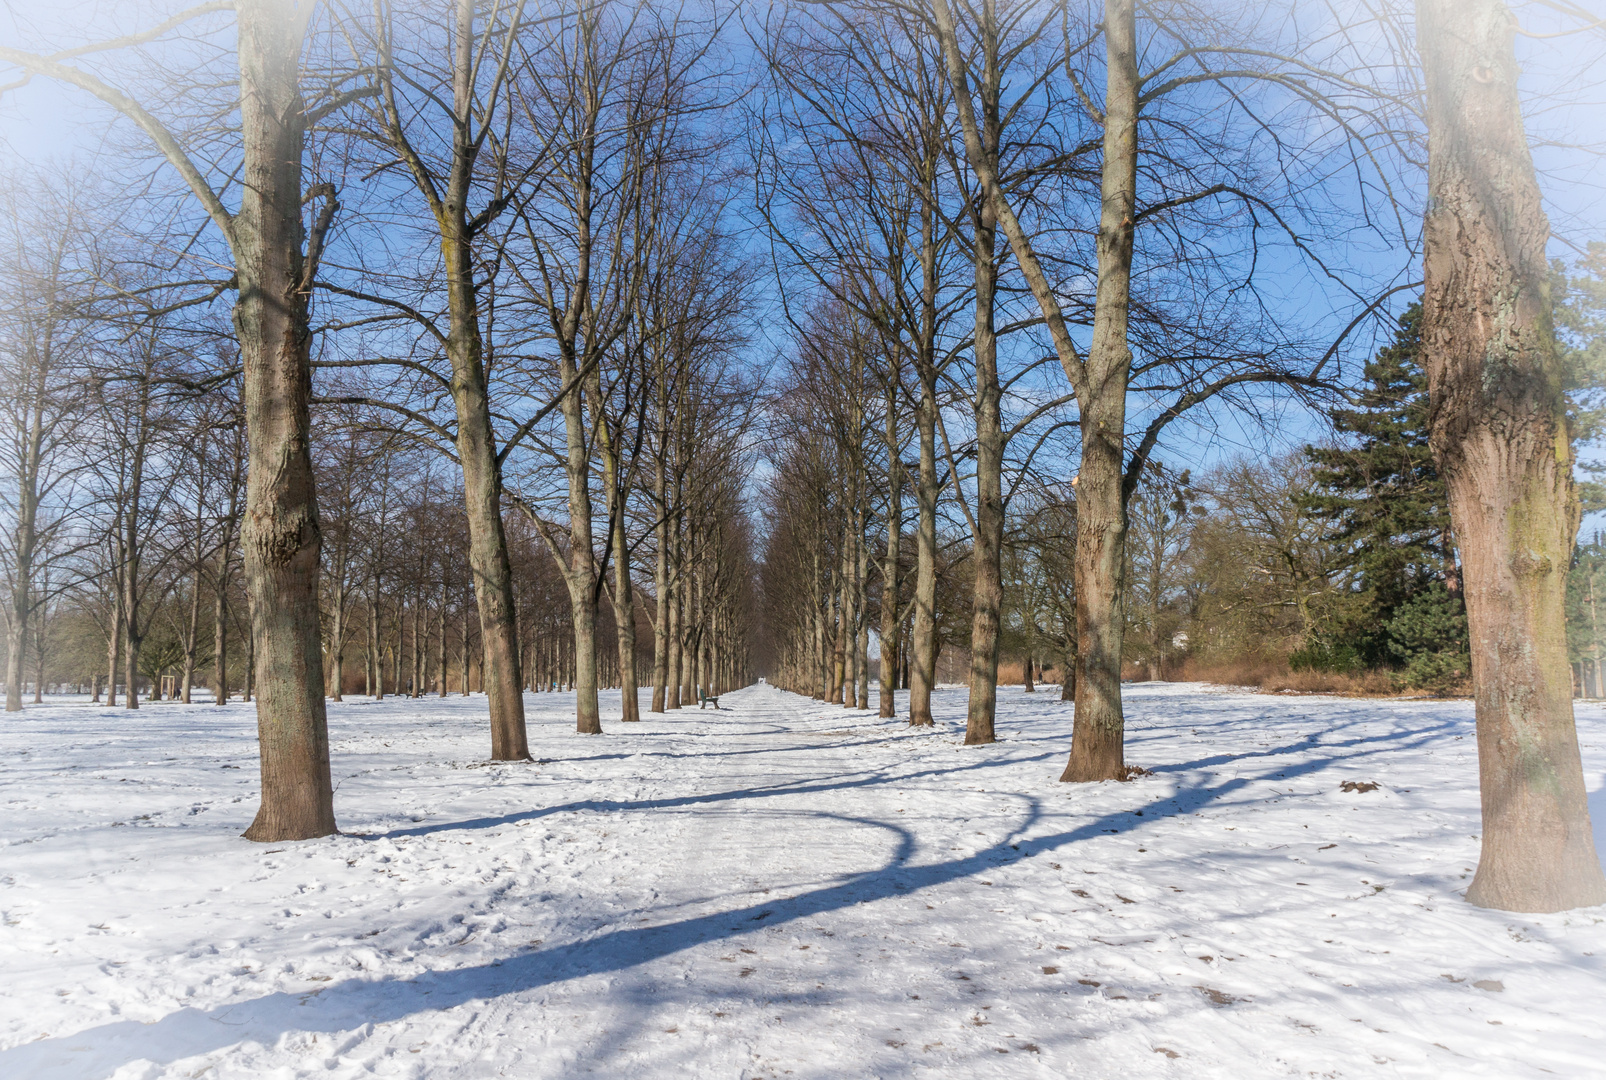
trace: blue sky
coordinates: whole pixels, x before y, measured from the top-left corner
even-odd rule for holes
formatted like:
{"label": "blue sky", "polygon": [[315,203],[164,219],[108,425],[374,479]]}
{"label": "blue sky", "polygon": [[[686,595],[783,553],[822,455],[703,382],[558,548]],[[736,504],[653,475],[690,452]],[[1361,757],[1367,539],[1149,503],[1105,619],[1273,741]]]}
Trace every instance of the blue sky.
{"label": "blue sky", "polygon": [[[1542,2],[1513,5],[1526,35],[1518,37],[1519,60],[1523,63],[1530,133],[1554,230],[1553,256],[1567,258],[1587,241],[1606,237],[1606,172],[1600,155],[1606,144],[1606,62],[1606,35],[1598,31],[1561,37],[1544,37],[1564,28],[1566,18]],[[0,99],[0,156],[12,162],[91,161],[109,130],[121,141],[127,126],[86,94],[40,79]],[[1295,406],[1277,409],[1275,424],[1244,423],[1238,416],[1219,409],[1178,427],[1160,455],[1169,461],[1202,466],[1236,453],[1289,448],[1322,436],[1323,421]],[[182,5],[24,0],[0,9],[0,39],[19,43],[46,39],[74,43],[131,31]],[[1327,305],[1331,316],[1311,319],[1312,326],[1338,325],[1348,319],[1319,284],[1290,264],[1288,294],[1280,300],[1292,309]],[[1383,321],[1356,335],[1350,359],[1359,360],[1390,330]],[[1404,252],[1370,252],[1384,276],[1406,265]],[[760,362],[781,344],[775,334],[755,338],[755,362]],[[1395,313],[1409,300],[1403,293],[1390,307]],[[1598,449],[1584,448],[1586,457],[1601,457]]]}

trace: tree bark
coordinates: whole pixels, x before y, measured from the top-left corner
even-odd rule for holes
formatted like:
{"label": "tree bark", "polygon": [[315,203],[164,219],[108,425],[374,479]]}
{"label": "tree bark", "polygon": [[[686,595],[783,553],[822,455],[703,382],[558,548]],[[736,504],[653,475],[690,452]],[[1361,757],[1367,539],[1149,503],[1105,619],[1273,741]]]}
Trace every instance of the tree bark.
{"label": "tree bark", "polygon": [[343,697],[344,648],[346,632],[347,600],[348,588],[347,579],[349,548],[349,524],[345,524],[339,533],[333,567],[334,594],[331,606],[330,651],[331,667],[330,684],[325,692],[336,701],[341,701]]}
{"label": "tree bark", "polygon": [[627,722],[635,722],[640,720],[635,657],[636,651],[636,635],[634,595],[625,527],[625,511],[622,493],[614,517],[613,536],[615,578],[614,585],[614,605],[618,651],[622,714],[621,719]]}
{"label": "tree bark", "polygon": [[919,443],[919,467],[916,489],[918,512],[916,539],[916,574],[910,663],[909,724],[913,726],[930,726],[934,723],[931,711],[931,695],[935,684],[938,644],[936,638],[936,517],[938,490],[935,429],[937,408],[935,365],[928,359],[921,363],[919,373],[922,390],[916,417]]}
{"label": "tree bark", "polygon": [[236,273],[239,291],[234,317],[242,352],[245,410],[249,427],[249,464],[242,541],[258,682],[256,693],[261,759],[262,802],[245,838],[267,843],[329,835],[337,831],[333,810],[321,650],[318,581],[321,538],[310,452],[310,282],[304,274],[301,178],[306,118],[298,81],[300,57],[310,6],[287,0],[248,0],[237,5],[243,142],[241,205],[236,222]]}
{"label": "tree bark", "polygon": [[[664,602],[666,606],[659,618],[667,623],[666,638],[666,710],[681,708],[680,685],[681,654],[679,644],[682,631],[680,595],[683,587],[682,570],[678,558],[671,574]],[[671,538],[679,552],[678,525],[671,524]]]}
{"label": "tree bark", "polygon": [[[115,707],[117,700],[117,680],[121,651],[122,627],[123,620],[122,605],[121,575],[122,571],[121,544],[120,539],[113,544],[115,563],[113,570],[113,603],[107,653],[108,683],[106,702],[107,707]],[[20,665],[18,678],[20,683]]]}
{"label": "tree bark", "polygon": [[1077,610],[1078,664],[1072,751],[1061,781],[1120,780],[1124,770],[1124,719],[1120,687],[1124,622],[1124,582],[1127,517],[1124,486],[1126,399],[1131,363],[1127,336],[1136,193],[1137,129],[1139,82],[1133,0],[1106,0],[1105,32],[1107,73],[1094,327],[1083,384],[1077,388],[1081,413],[1082,454],[1076,489],[1078,522],[1074,574]]}
{"label": "tree bark", "polygon": [[214,590],[213,604],[214,656],[213,670],[214,682],[214,705],[223,705],[228,701],[229,695],[227,679],[227,606],[226,593],[228,550],[227,546],[219,553]]}
{"label": "tree bark", "polygon": [[879,717],[890,718],[896,715],[895,695],[899,659],[902,652],[900,611],[899,568],[901,538],[903,470],[898,426],[897,405],[899,377],[898,367],[895,361],[889,374],[885,398],[885,429],[884,438],[888,456],[888,473],[887,539],[882,564],[882,590],[880,610]]}
{"label": "tree bark", "polygon": [[[302,166],[307,119],[298,81],[302,44],[312,5],[292,0],[240,0],[235,4],[241,104],[240,210],[232,216],[170,132],[134,100],[87,72],[53,60],[0,47],[0,57],[87,90],[137,123],[176,169],[228,240],[234,256],[237,293],[234,320],[241,351],[251,461],[242,540],[254,644],[265,678],[258,704],[263,802],[247,838],[275,842],[334,833],[318,622],[317,581],[320,538],[310,463],[308,411],[310,385],[308,309],[314,253],[304,261]],[[335,204],[330,190],[319,221],[325,228]]]}
{"label": "tree bark", "polygon": [[447,613],[448,601],[447,591],[443,584],[437,622],[438,642],[437,646],[438,686],[438,697],[443,698],[448,697],[448,654]]}
{"label": "tree bark", "polygon": [[1549,231],[1519,110],[1513,17],[1500,0],[1417,0],[1418,44],[1424,67],[1429,137],[1429,207],[1425,220],[1423,348],[1430,392],[1430,442],[1448,490],[1451,515],[1462,561],[1471,646],[1483,819],[1482,855],[1466,899],[1480,906],[1531,912],[1556,911],[1606,902],[1606,879],[1595,851],[1573,714],[1565,635],[1565,585],[1580,515],[1560,359],[1555,344],[1545,251]]}
{"label": "tree bark", "polygon": [[668,392],[663,373],[660,367],[658,397],[658,427],[660,438],[655,466],[655,481],[656,507],[659,517],[655,530],[657,545],[654,562],[654,597],[655,617],[653,623],[654,639],[653,688],[650,712],[665,712],[669,659],[669,597],[670,593],[669,564],[669,540],[670,518],[668,503],[667,462],[669,447],[663,444],[668,441]]}
{"label": "tree bark", "polygon": [[[991,200],[984,200],[974,222],[975,326],[973,346],[976,387],[975,413],[977,502],[972,560],[974,573],[970,679],[965,745],[994,743],[1000,615],[1003,596],[1001,559],[1004,513],[1001,471],[1004,451],[994,321],[994,304],[997,276],[995,257],[995,217]],[[996,96],[984,90],[982,129],[984,152],[996,163],[998,129]],[[998,74],[990,69],[984,76],[987,87],[996,87]]]}

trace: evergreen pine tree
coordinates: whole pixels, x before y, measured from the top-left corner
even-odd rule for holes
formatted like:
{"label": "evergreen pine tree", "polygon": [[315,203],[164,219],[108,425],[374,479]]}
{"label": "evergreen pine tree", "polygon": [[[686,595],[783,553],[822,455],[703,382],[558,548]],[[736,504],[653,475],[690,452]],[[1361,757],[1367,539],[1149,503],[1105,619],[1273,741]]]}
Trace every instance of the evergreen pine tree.
{"label": "evergreen pine tree", "polygon": [[[1308,513],[1329,523],[1333,539],[1349,545],[1352,598],[1345,613],[1294,658],[1312,667],[1403,666],[1408,680],[1420,677],[1442,690],[1467,664],[1457,659],[1466,648],[1464,615],[1453,557],[1446,493],[1428,447],[1426,377],[1419,360],[1421,307],[1414,304],[1402,315],[1394,341],[1377,353],[1364,369],[1364,386],[1352,406],[1333,409],[1330,416],[1345,445],[1306,448],[1317,485],[1304,502]],[[1412,666],[1417,655],[1435,657]],[[1423,602],[1403,611],[1420,596]]]}

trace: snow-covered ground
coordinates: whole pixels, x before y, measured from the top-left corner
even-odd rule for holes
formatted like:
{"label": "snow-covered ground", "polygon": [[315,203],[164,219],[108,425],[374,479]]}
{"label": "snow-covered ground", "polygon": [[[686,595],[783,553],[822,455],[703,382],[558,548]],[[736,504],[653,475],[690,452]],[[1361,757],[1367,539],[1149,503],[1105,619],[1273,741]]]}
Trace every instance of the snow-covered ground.
{"label": "snow-covered ground", "polygon": [[[592,737],[573,735],[568,694],[529,697],[534,764],[490,764],[483,698],[353,701],[330,707],[340,838],[264,847],[239,839],[256,806],[254,718],[247,707],[155,705],[133,713],[54,703],[0,719],[0,1078],[689,1077],[705,1078],[990,1077],[1582,1077],[1606,1074],[1606,907],[1538,918],[1475,910],[1461,899],[1477,854],[1476,770],[1470,704],[1271,697],[1179,684],[1128,687],[1129,760],[1155,772],[1128,784],[1060,785],[1071,711],[1051,694],[1003,690],[998,745],[962,748],[963,689],[940,691],[938,727],[924,732],[758,686],[724,698],[720,713],[683,711]],[[1579,707],[1594,812],[1606,839],[1606,712]],[[1367,794],[1341,791],[1346,779],[1382,785]]]}

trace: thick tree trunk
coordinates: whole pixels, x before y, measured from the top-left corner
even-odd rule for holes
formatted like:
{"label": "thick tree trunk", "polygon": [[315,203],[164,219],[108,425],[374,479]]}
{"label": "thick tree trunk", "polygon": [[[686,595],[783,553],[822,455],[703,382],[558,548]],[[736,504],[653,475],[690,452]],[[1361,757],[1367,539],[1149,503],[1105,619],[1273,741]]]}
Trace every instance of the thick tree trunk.
{"label": "thick tree trunk", "polygon": [[475,309],[459,318],[454,311],[452,340],[464,356],[453,356],[453,391],[457,404],[458,426],[457,449],[462,462],[469,537],[469,559],[479,616],[492,739],[492,759],[502,761],[530,760],[516,629],[516,610],[505,530],[501,513],[502,481],[485,384],[469,251],[463,244],[462,289],[448,289],[454,303]]}
{"label": "thick tree trunk", "polygon": [[1446,488],[1462,563],[1471,648],[1483,817],[1482,856],[1466,899],[1481,906],[1519,911],[1550,912],[1606,902],[1606,881],[1594,845],[1573,714],[1565,635],[1565,583],[1580,517],[1561,366],[1554,339],[1545,252],[1549,234],[1520,113],[1513,43],[1515,19],[1500,0],[1418,0],[1418,43],[1424,66],[1429,137],[1429,208],[1425,221],[1424,353],[1430,393],[1430,439]]}
{"label": "thick tree trunk", "polygon": [[571,597],[571,616],[574,628],[573,639],[575,651],[573,684],[577,695],[576,732],[584,734],[602,734],[597,696],[597,655],[595,643],[597,608],[588,595]]}
{"label": "thick tree trunk", "polygon": [[[567,564],[559,567],[570,595],[573,630],[577,733],[602,734],[598,701],[597,662],[595,641],[597,610],[595,557],[593,550],[590,464],[584,418],[584,397],[577,388],[564,397],[561,408],[565,420],[569,526]],[[560,360],[560,377],[566,386],[576,378],[578,369],[567,354]],[[556,558],[560,557],[560,548],[549,539],[548,545]]]}
{"label": "thick tree trunk", "polygon": [[1081,397],[1082,460],[1077,481],[1077,530],[1075,573],[1079,665],[1072,748],[1062,781],[1119,780],[1124,772],[1124,720],[1120,687],[1124,622],[1124,571],[1127,522],[1124,482],[1126,399],[1131,363],[1127,333],[1136,192],[1138,77],[1133,0],[1106,0],[1105,30],[1107,79],[1102,172],[1102,206],[1097,243],[1098,274],[1093,335]]}
{"label": "thick tree trunk", "polygon": [[309,284],[303,281],[302,166],[305,114],[298,83],[299,58],[310,7],[287,0],[248,0],[237,5],[244,151],[240,210],[236,223],[238,299],[234,314],[242,355],[250,456],[242,540],[256,670],[262,673],[256,691],[261,761],[262,804],[245,837],[274,843],[335,833],[320,637],[318,583],[321,538],[310,454]]}

